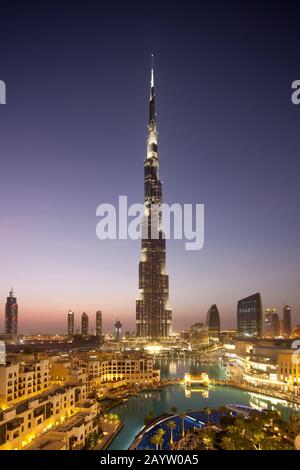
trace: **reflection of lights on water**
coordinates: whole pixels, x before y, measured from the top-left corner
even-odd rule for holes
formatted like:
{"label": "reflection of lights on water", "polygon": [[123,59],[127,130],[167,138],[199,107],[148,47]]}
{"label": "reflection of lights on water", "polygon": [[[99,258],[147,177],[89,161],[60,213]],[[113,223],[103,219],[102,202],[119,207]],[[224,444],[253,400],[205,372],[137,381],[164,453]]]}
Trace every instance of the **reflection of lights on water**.
{"label": "reflection of lights on water", "polygon": [[273,397],[269,397],[254,393],[250,393],[250,396],[255,400],[258,402],[263,399],[264,400],[267,402],[271,403],[273,405],[277,405],[279,404],[284,406],[288,406],[290,405],[286,400],[278,398]]}
{"label": "reflection of lights on water", "polygon": [[177,363],[172,361],[169,366],[169,371],[172,375],[173,374],[177,372]]}

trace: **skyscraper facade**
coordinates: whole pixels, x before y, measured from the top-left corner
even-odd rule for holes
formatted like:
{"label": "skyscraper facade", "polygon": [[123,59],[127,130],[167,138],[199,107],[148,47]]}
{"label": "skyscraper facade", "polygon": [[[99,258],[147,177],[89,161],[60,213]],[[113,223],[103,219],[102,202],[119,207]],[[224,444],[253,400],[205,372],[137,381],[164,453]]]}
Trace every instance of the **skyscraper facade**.
{"label": "skyscraper facade", "polygon": [[82,313],[81,322],[81,332],[82,336],[88,336],[89,334],[89,319],[88,315],[84,312]]}
{"label": "skyscraper facade", "polygon": [[283,318],[284,334],[286,337],[290,337],[292,333],[291,314],[291,308],[289,305],[285,305],[283,308]]}
{"label": "skyscraper facade", "polygon": [[207,313],[206,320],[206,325],[208,328],[210,338],[211,337],[218,337],[220,333],[220,317],[218,309],[216,304],[213,304],[209,309]]}
{"label": "skyscraper facade", "polygon": [[116,320],[115,325],[115,337],[117,341],[120,341],[121,337],[122,325],[120,321],[118,320]]}
{"label": "skyscraper facade", "polygon": [[71,337],[74,336],[74,312],[71,310],[69,310],[68,313],[67,321],[68,335],[69,336]]}
{"label": "skyscraper facade", "polygon": [[96,336],[102,336],[102,313],[99,309],[96,313]]}
{"label": "skyscraper facade", "polygon": [[8,295],[5,307],[5,333],[11,335],[17,335],[18,329],[18,307],[17,300],[13,291],[12,287]]}
{"label": "skyscraper facade", "polygon": [[[159,165],[157,135],[155,104],[154,79],[153,66],[151,72],[150,98],[149,105],[149,118],[147,144],[147,154],[144,163],[144,203],[145,211],[144,222],[147,234],[143,235],[141,247],[141,256],[139,264],[139,297],[136,303],[136,329],[137,337],[147,339],[154,339],[165,338],[171,335],[172,321],[172,311],[168,304],[169,298],[169,278],[166,272],[166,245],[161,226],[162,185],[159,176]],[[158,236],[151,238],[152,226],[152,222],[154,219],[154,213],[158,222]]]}
{"label": "skyscraper facade", "polygon": [[239,335],[244,336],[257,337],[261,337],[263,333],[263,324],[262,305],[261,296],[259,292],[246,298],[239,300],[237,306],[237,330]]}
{"label": "skyscraper facade", "polygon": [[267,307],[265,317],[265,321],[264,336],[267,337],[272,338],[276,337],[280,335],[280,323],[278,314],[276,308],[271,309]]}

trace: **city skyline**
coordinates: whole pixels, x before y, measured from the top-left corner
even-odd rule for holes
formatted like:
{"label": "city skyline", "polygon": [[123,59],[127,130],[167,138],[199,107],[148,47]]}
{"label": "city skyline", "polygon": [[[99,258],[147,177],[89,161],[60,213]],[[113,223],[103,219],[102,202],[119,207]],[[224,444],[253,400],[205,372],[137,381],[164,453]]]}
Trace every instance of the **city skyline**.
{"label": "city skyline", "polygon": [[[92,318],[98,308],[103,312],[103,330],[112,330],[116,313],[122,323],[123,331],[135,329],[135,305],[140,243],[127,240],[99,242],[95,234],[97,205],[102,202],[115,203],[120,194],[127,194],[131,203],[141,201],[143,196],[142,167],[145,151],[147,108],[149,56],[154,51],[157,70],[161,164],[166,186],[164,199],[168,202],[205,203],[205,249],[195,253],[186,252],[181,241],[168,241],[168,273],[172,273],[170,296],[175,331],[204,319],[211,304],[218,305],[223,328],[236,326],[236,305],[238,300],[258,292],[262,295],[263,309],[274,305],[280,313],[284,304],[291,305],[293,324],[300,323],[299,248],[300,221],[298,216],[299,186],[298,128],[299,110],[290,101],[290,85],[299,70],[296,46],[290,39],[297,20],[289,22],[290,37],[278,36],[276,22],[258,21],[254,30],[246,29],[243,14],[239,25],[222,9],[226,21],[213,15],[209,7],[200,12],[184,13],[179,24],[175,12],[167,16],[163,6],[160,19],[154,24],[142,15],[125,8],[122,21],[108,15],[106,23],[100,25],[90,16],[74,16],[74,28],[68,28],[68,12],[62,7],[61,17],[56,19],[56,36],[52,37],[50,23],[45,23],[47,13],[40,13],[23,22],[21,11],[12,18],[4,13],[1,23],[2,39],[0,45],[2,76],[7,85],[7,104],[0,107],[0,128],[3,183],[0,189],[1,224],[0,241],[3,248],[0,278],[1,318],[9,288],[13,285],[18,299],[20,332],[45,331],[66,332],[66,312],[71,308],[78,317],[85,311]],[[119,27],[124,42],[116,41],[109,29]],[[19,41],[12,40],[12,20],[18,30]],[[267,18],[267,10],[262,9],[262,20]],[[275,19],[280,13],[274,8]]]}

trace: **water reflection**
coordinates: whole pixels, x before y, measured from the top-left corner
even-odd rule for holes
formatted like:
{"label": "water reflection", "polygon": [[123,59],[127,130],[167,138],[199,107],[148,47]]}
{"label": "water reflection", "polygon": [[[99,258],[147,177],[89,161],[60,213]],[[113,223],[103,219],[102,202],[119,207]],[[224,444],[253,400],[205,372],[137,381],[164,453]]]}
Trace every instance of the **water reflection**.
{"label": "water reflection", "polygon": [[[171,412],[171,408],[176,408],[178,412],[190,410],[200,410],[206,407],[218,407],[232,403],[262,408],[277,409],[283,412],[285,416],[291,412],[296,406],[281,400],[229,387],[213,386],[204,389],[199,386],[199,390],[191,389],[187,390],[183,384],[169,386],[160,391],[145,392],[135,398],[129,398],[125,404],[117,407],[111,411],[118,414],[124,421],[124,427],[108,449],[126,450],[144,425],[144,419],[151,411],[156,416],[166,412]],[[172,378],[183,377],[186,372],[195,373],[208,371],[211,377],[217,377],[224,373],[224,369],[219,365],[206,369],[195,361],[191,360],[174,360],[162,359],[157,361],[157,365],[161,371],[162,378]]]}
{"label": "water reflection", "polygon": [[180,359],[178,360],[163,358],[161,359],[156,359],[155,364],[156,368],[160,369],[161,377],[163,379],[170,378],[168,379],[183,378],[185,373],[198,374],[196,373],[207,372],[210,378],[222,379],[226,379],[227,368],[220,360],[213,365],[208,366],[202,364],[194,358],[192,359]]}

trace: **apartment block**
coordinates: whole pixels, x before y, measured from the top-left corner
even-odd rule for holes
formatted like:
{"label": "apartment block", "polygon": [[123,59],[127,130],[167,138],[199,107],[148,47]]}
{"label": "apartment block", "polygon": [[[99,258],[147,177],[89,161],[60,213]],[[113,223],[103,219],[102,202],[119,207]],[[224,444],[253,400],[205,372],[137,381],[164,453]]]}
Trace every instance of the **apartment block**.
{"label": "apartment block", "polygon": [[49,387],[50,375],[50,363],[47,359],[39,361],[21,362],[13,364],[4,365],[0,366],[0,408],[5,408],[16,402],[42,392]]}
{"label": "apartment block", "polygon": [[86,399],[86,385],[81,385],[75,386],[71,385],[67,385],[63,387],[54,387],[45,392],[16,404],[12,407],[4,410],[0,412],[0,450],[11,450],[24,448],[30,444],[32,440],[38,437],[52,427],[60,424],[66,419],[78,411],[82,411],[80,403]]}

